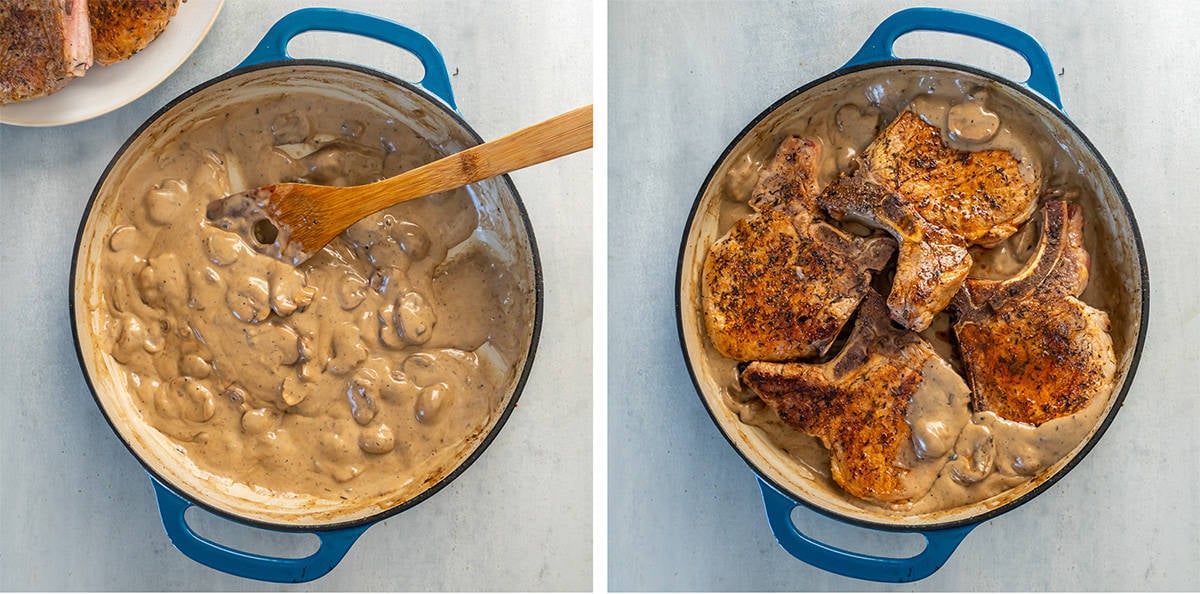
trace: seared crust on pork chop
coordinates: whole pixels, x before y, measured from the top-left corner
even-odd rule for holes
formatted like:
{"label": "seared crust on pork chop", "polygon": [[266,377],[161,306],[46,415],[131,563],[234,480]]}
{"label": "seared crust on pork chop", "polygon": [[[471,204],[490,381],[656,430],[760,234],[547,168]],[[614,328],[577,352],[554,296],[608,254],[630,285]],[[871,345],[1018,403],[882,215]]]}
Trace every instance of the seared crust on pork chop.
{"label": "seared crust on pork chop", "polygon": [[779,211],[769,211],[738,221],[728,234],[711,249],[704,266],[703,306],[709,337],[720,354],[735,360],[785,361],[823,354],[852,315],[870,281],[870,269],[880,269],[890,257],[895,245],[887,238],[877,238],[868,242],[856,241],[827,225],[815,225],[805,228],[806,234],[799,233],[789,216]]}
{"label": "seared crust on pork chop", "polygon": [[968,279],[954,301],[958,316],[954,328],[973,393],[974,411],[992,411],[1004,419],[1036,425],[1080,411],[1096,398],[1108,395],[1114,386],[1115,359],[1107,314],[1077,299],[1088,283],[1089,256],[1082,246],[1082,214],[1078,206],[1062,201],[1051,201],[1042,210],[1042,233],[1037,249],[1020,273],[1005,281]]}
{"label": "seared crust on pork chop", "polygon": [[105,65],[126,59],[147,46],[165,30],[170,18],[176,14],[180,0],[88,0],[88,8],[90,13],[91,31],[96,62]]}
{"label": "seared crust on pork chop", "polygon": [[961,151],[944,145],[940,131],[913,112],[903,111],[860,156],[854,173],[844,173],[818,197],[818,203],[834,217],[860,219],[891,232],[900,242],[896,279],[887,303],[894,320],[916,331],[926,329],[936,313],[944,309],[967,276],[972,260],[966,248],[970,245],[991,246],[1011,235],[1035,211],[1041,180],[1025,180],[1013,155],[1004,150]]}
{"label": "seared crust on pork chop", "polygon": [[870,282],[870,270],[882,269],[894,250],[894,241],[885,237],[864,239],[848,235],[827,224],[813,221],[816,167],[820,151],[814,143],[794,137],[784,141],[771,165],[764,171],[754,191],[751,203],[762,211],[738,221],[726,235],[712,246],[705,260],[702,287],[702,306],[709,339],[721,354],[735,360],[783,361],[823,354],[852,315]]}
{"label": "seared crust on pork chop", "polygon": [[964,151],[945,146],[940,130],[911,111],[905,111],[867,148],[863,156],[871,174],[871,180],[900,195],[911,209],[924,220],[976,245],[989,246],[1015,233],[1019,226],[1034,214],[1041,181],[1026,182],[1019,169],[1019,163],[1008,150]]}
{"label": "seared crust on pork chop", "polygon": [[92,62],[92,48],[89,36],[87,6],[84,0],[1,0],[0,5],[0,104],[28,100],[58,91],[72,79],[83,75]]}
{"label": "seared crust on pork chop", "polygon": [[774,409],[786,424],[820,439],[830,453],[832,477],[837,484],[856,497],[887,503],[905,503],[916,499],[928,491],[937,473],[914,473],[910,470],[916,456],[907,417],[911,399],[925,382],[933,379],[926,374],[940,373],[938,388],[946,386],[965,397],[967,386],[918,334],[892,326],[882,297],[871,289],[866,295],[847,344],[835,359],[825,364],[751,362],[742,372],[741,381]]}

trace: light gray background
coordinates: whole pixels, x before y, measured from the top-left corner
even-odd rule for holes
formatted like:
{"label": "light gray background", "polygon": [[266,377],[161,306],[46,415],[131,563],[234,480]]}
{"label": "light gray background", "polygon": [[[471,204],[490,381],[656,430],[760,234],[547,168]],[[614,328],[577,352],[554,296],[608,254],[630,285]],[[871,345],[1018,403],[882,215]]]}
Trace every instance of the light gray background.
{"label": "light gray background", "polygon": [[[1192,2],[930,2],[991,15],[1029,32],[1044,45],[1057,70],[1066,111],[1110,163],[1134,207],[1145,240],[1153,289],[1148,339],[1133,388],[1110,430],[1086,459],[1054,487],[1031,502],[975,529],[939,573],[910,586],[881,586],[824,573],[790,557],[773,541],[752,472],[713,425],[692,388],[678,345],[673,307],[675,270],[685,220],[701,183],[726,145],[759,112],[790,91],[842,66],[883,18],[913,2],[670,3],[616,2],[609,7],[609,345],[609,584],[612,589],[835,590],[887,589],[978,590],[1200,589],[1200,447],[1197,441],[1200,286],[1195,269],[1200,242],[1195,156],[1200,153],[1200,131],[1195,94],[1200,85],[1200,4]],[[866,552],[912,554],[921,549],[921,537],[874,533],[836,523],[805,509],[793,515],[798,526],[834,544]],[[901,39],[902,56],[952,59],[1010,74],[1021,61],[1001,50],[943,35]]]}
{"label": "light gray background", "polygon": [[[107,426],[85,385],[73,349],[68,317],[68,279],[72,245],[84,206],[103,169],[126,138],[151,114],[182,92],[237,65],[278,17],[312,2],[228,0],[209,36],[187,62],[158,88],[125,108],[88,122],[44,130],[0,126],[0,193],[5,231],[0,234],[0,407],[0,589],[228,590],[280,588],[221,574],[189,560],[172,547],[160,526],[147,475]],[[498,437],[468,471],[428,501],[370,528],[329,576],[296,589],[343,590],[590,590],[592,569],[591,242],[591,187],[591,153],[583,153],[512,175],[533,220],[545,273],[545,321],[532,374],[518,407]],[[326,0],[315,4],[350,8],[391,18],[427,34],[444,53],[461,113],[486,140],[588,103],[592,96],[592,8],[589,2],[415,2]],[[420,71],[403,51],[337,34],[315,34],[297,39],[292,55],[343,59],[401,75]],[[242,529],[199,512],[199,529],[227,543],[270,554],[308,552],[295,537]]]}

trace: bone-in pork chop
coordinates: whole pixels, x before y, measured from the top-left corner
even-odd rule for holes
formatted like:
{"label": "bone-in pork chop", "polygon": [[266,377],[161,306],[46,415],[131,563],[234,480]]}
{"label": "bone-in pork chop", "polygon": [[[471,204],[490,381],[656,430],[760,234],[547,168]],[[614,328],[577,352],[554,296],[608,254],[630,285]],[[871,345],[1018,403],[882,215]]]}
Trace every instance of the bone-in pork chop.
{"label": "bone-in pork chop", "polygon": [[83,75],[92,62],[92,48],[88,25],[87,5],[84,0],[1,0],[0,5],[0,104],[22,101],[53,93],[67,84],[71,79]]}
{"label": "bone-in pork chop", "polygon": [[175,15],[179,6],[179,0],[88,0],[88,7],[90,14],[91,30],[96,62],[105,65],[126,59],[147,46],[164,31],[170,18]]}
{"label": "bone-in pork chop", "polygon": [[[823,364],[751,362],[742,372],[741,381],[774,409],[786,424],[820,439],[830,453],[832,477],[837,484],[856,497],[887,503],[902,503],[915,500],[929,490],[968,417],[966,401],[969,388],[918,334],[892,325],[882,296],[870,289],[865,298],[845,348],[832,361]],[[916,402],[932,401],[957,412],[936,415],[942,419],[954,419],[953,423],[937,422],[939,436],[929,437],[916,425],[910,426],[908,412]],[[921,432],[914,439],[913,426]]]}
{"label": "bone-in pork chop", "polygon": [[893,319],[911,329],[924,330],[940,310],[944,309],[967,276],[972,262],[967,245],[991,246],[1011,235],[1035,212],[1041,179],[1025,180],[1012,153],[1002,150],[962,151],[946,146],[938,128],[923,121],[916,113],[905,110],[860,155],[854,173],[844,173],[819,196],[818,202],[836,218],[853,217],[890,231],[900,242],[896,276],[888,302]]}
{"label": "bone-in pork chop", "polygon": [[973,394],[973,406],[976,411],[992,411],[1002,418],[1035,425],[1082,410],[1092,399],[1109,395],[1114,385],[1115,359],[1107,314],[1077,299],[1088,283],[1089,256],[1082,244],[1082,215],[1079,206],[1061,201],[1047,202],[1042,211],[1042,232],[1038,247],[1021,272],[1009,280],[968,279],[953,303],[959,315],[954,327]]}
{"label": "bone-in pork chop", "polygon": [[887,237],[864,239],[852,236],[813,219],[819,146],[808,140],[792,137],[782,143],[774,160],[761,175],[750,203],[761,211],[737,222],[727,234],[712,246],[705,260],[702,287],[702,305],[708,334],[715,348],[724,356],[741,361],[759,360],[782,361],[823,354],[853,313],[870,282],[870,270],[880,270],[890,258],[895,244]]}

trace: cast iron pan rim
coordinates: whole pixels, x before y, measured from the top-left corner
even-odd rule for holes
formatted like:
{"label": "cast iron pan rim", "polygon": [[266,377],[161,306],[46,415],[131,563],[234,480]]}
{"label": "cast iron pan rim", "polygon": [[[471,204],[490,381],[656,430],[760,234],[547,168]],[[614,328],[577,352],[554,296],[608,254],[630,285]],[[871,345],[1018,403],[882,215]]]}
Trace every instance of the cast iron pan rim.
{"label": "cast iron pan rim", "polygon": [[76,273],[83,234],[99,192],[112,169],[129,147],[147,128],[175,106],[193,95],[229,78],[261,70],[293,66],[318,66],[351,70],[383,79],[421,97],[451,117],[479,144],[484,140],[459,114],[422,88],[391,75],[358,65],[319,59],[293,59],[261,63],[232,70],[202,83],[181,94],[152,115],[130,136],[116,153],[100,177],[86,205],[76,237],[71,264],[68,296],[71,327],[75,350],[87,385],[97,406],[115,435],[151,476],[191,503],[207,511],[230,520],[262,529],[289,532],[323,532],[373,524],[411,508],[431,497],[463,473],[493,441],[512,413],[529,377],[538,346],[543,314],[543,272],[530,218],[517,190],[508,174],[500,176],[515,202],[529,242],[533,266],[535,307],[531,340],[526,359],[508,404],[486,436],[464,460],[449,474],[411,499],[368,517],[338,523],[303,525],[274,523],[240,516],[200,501],[164,477],[153,467],[140,457],[120,432],[98,397],[80,343],[75,304]]}
{"label": "cast iron pan rim", "polygon": [[[935,60],[906,59],[875,62],[837,70],[790,92],[755,117],[735,136],[716,161],[700,187],[686,221],[678,259],[675,293],[676,320],[681,350],[696,393],[713,423],[732,447],[757,476],[793,500],[827,517],[866,528],[897,532],[924,532],[974,525],[986,521],[1018,507],[1045,491],[1071,470],[1089,453],[1111,424],[1129,391],[1140,360],[1148,327],[1150,299],[1148,266],[1142,238],[1130,204],[1113,171],[1083,132],[1058,108],[1027,88],[991,73],[965,65]],[[848,74],[862,71],[907,66],[947,68],[976,75],[998,83],[1033,100],[1067,126],[1099,164],[1117,193],[1134,236],[1140,271],[1141,307],[1138,335],[1127,374],[1110,410],[1092,436],[1068,463],[1030,491],[1011,501],[976,515],[952,521],[923,524],[897,524],[869,521],[845,515],[819,506],[778,483],[752,461],[720,423],[706,399],[687,349],[683,323],[684,310],[682,296],[684,277],[684,255],[700,203],[721,164],[726,160],[737,144],[763,120],[792,99],[820,85]]]}

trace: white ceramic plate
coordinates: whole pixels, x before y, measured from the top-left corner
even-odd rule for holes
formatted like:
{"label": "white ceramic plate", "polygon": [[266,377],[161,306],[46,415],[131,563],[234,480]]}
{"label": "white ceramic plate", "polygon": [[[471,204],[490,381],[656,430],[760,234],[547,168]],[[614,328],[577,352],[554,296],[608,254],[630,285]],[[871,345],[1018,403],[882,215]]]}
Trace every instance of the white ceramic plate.
{"label": "white ceramic plate", "polygon": [[0,123],[24,126],[55,126],[84,121],[104,114],[128,104],[153,89],[177,69],[192,53],[209,31],[223,5],[224,0],[185,0],[162,34],[141,51],[128,59],[108,66],[94,65],[88,70],[85,76],[72,81],[56,93],[28,101],[0,106]]}

